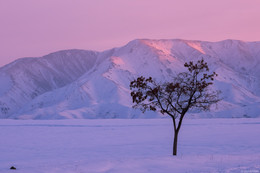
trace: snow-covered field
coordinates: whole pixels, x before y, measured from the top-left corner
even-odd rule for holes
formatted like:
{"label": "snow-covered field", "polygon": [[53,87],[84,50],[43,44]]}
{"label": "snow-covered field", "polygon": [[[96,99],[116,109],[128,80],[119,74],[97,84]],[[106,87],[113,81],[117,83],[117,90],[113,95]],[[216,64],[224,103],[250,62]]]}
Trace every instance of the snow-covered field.
{"label": "snow-covered field", "polygon": [[[185,119],[179,136],[178,155],[177,157],[172,156],[172,138],[173,134],[171,120],[167,119],[102,120],[43,120],[39,121],[33,120],[0,120],[0,172],[35,173],[121,173],[129,172],[130,173],[161,173],[219,172],[260,173],[260,119],[251,119]],[[9,170],[10,166],[15,166],[18,170]]]}

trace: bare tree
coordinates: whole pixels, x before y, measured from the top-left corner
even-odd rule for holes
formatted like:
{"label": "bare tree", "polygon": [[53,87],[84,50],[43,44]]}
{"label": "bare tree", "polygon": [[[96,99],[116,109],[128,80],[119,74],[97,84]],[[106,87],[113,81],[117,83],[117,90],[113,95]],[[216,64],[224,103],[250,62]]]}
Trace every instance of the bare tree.
{"label": "bare tree", "polygon": [[142,76],[138,78],[130,83],[131,94],[134,105],[133,108],[138,108],[145,112],[146,110],[159,111],[163,114],[167,114],[172,118],[174,130],[173,155],[177,155],[177,146],[178,136],[185,114],[190,110],[196,109],[205,111],[209,110],[211,105],[218,102],[220,100],[218,97],[220,91],[216,91],[209,87],[213,84],[212,82],[217,75],[216,72],[210,73],[207,63],[203,59],[194,64],[193,62],[185,63],[184,65],[188,70],[187,72],[183,72],[172,78],[171,82],[158,83],[151,77],[146,78]]}

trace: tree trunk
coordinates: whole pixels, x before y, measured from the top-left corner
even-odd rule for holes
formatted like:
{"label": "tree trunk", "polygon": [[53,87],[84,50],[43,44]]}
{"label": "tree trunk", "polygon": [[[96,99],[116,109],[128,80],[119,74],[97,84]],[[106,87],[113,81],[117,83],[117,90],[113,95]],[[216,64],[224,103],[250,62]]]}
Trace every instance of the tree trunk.
{"label": "tree trunk", "polygon": [[177,154],[177,146],[178,136],[178,132],[176,129],[174,132],[174,136],[173,149],[173,155],[176,156]]}

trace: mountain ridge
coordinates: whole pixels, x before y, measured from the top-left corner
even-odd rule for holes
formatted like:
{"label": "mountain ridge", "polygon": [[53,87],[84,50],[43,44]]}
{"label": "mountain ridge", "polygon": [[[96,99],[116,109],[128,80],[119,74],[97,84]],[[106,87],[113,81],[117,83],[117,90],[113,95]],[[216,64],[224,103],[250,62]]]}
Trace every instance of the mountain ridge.
{"label": "mountain ridge", "polygon": [[[169,80],[170,77],[185,70],[183,66],[184,62],[197,60],[203,58],[207,61],[211,69],[219,74],[215,87],[222,90],[222,94],[223,100],[219,107],[212,108],[212,113],[190,113],[195,117],[241,117],[245,116],[254,117],[260,117],[260,77],[256,75],[260,73],[260,42],[247,42],[236,40],[228,40],[217,42],[208,42],[176,39],[166,40],[136,39],[123,46],[101,52],[75,49],[55,52],[39,58],[27,58],[26,61],[34,61],[29,63],[24,63],[24,59],[17,60],[5,66],[0,68],[0,82],[4,84],[0,89],[0,118],[27,119],[49,119],[84,118],[150,118],[162,116],[152,112],[144,114],[137,110],[132,109],[129,86],[129,82],[138,76],[151,76],[161,81]],[[13,63],[19,64],[19,68],[11,69]]]}

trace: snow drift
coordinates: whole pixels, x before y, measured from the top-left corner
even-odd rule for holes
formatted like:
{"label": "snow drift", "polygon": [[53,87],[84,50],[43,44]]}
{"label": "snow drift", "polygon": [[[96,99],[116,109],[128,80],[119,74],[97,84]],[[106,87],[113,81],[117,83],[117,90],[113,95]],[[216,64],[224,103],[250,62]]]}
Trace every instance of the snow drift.
{"label": "snow drift", "polygon": [[176,40],[153,40],[141,39],[129,42],[127,45],[102,52],[89,51],[85,50],[66,50],[57,52],[38,58],[22,58],[0,68],[0,118],[25,119],[57,119],[80,118],[152,118],[162,116],[156,113],[150,112],[143,114],[137,110],[133,110],[131,101],[129,86],[130,81],[139,76],[152,76],[158,81],[170,80],[172,76],[185,70],[183,64],[188,61],[196,61],[203,58],[208,62],[210,69],[218,74],[214,87],[222,91],[221,97],[223,100],[216,106],[212,107],[211,112],[202,113],[198,112],[191,112],[188,117],[260,117],[260,42],[246,42],[234,40],[228,40],[217,42],[193,41],[174,39]]}

